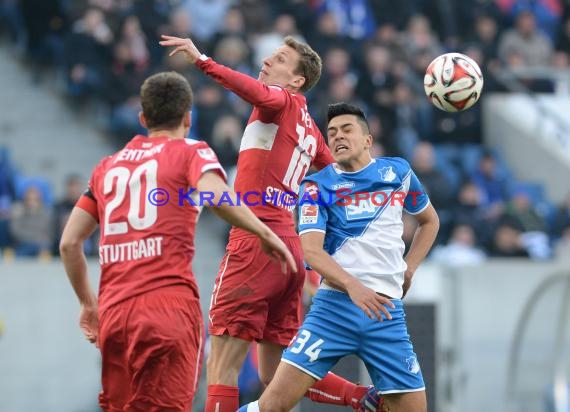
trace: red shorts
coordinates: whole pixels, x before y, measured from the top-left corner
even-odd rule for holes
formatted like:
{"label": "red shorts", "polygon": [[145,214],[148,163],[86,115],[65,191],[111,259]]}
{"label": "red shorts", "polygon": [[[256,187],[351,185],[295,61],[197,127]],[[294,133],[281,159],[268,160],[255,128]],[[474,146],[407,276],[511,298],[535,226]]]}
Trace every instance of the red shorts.
{"label": "red shorts", "polygon": [[282,273],[280,263],[273,260],[262,251],[260,242],[257,237],[246,237],[230,240],[227,246],[225,255],[222,260],[212,295],[209,316],[209,334],[218,336],[226,334],[233,337],[248,340],[264,341],[280,345],[287,346],[297,331],[300,324],[298,308],[305,276],[303,257],[299,236],[282,238],[296,260],[298,272]]}
{"label": "red shorts", "polygon": [[187,286],[177,285],[153,290],[126,300],[112,306],[102,313],[99,320],[99,345],[102,355],[102,390],[99,396],[100,405],[104,411],[190,411],[196,389],[201,367],[204,337],[202,316],[199,301]]}

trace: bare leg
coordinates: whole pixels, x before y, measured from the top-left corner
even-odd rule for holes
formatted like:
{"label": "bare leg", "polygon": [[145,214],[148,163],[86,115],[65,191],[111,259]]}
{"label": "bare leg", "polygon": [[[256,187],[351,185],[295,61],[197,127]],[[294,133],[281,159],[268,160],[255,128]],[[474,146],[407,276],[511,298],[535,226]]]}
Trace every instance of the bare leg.
{"label": "bare leg", "polygon": [[235,412],[239,406],[239,390],[237,386],[239,373],[243,364],[251,342],[225,335],[223,336],[212,336],[211,345],[211,352],[208,358],[207,365],[207,379],[208,385],[207,398],[205,408],[205,412]]}
{"label": "bare leg", "polygon": [[382,395],[384,399],[384,411],[389,412],[427,412],[427,403],[425,391],[419,391],[417,392],[411,392],[395,394],[390,394]]}
{"label": "bare leg", "polygon": [[302,399],[307,391],[316,381],[316,379],[293,366],[283,362],[281,362],[271,382],[262,395],[259,401],[259,409],[263,412],[288,412]]}
{"label": "bare leg", "polygon": [[216,384],[237,386],[238,376],[247,354],[251,342],[225,335],[223,336],[211,336],[211,350],[207,362],[207,381],[208,385]]}
{"label": "bare leg", "polygon": [[280,363],[282,353],[285,347],[277,344],[266,342],[261,342],[258,346],[258,354],[259,366],[258,368],[260,380],[264,386],[268,386],[274,375]]}

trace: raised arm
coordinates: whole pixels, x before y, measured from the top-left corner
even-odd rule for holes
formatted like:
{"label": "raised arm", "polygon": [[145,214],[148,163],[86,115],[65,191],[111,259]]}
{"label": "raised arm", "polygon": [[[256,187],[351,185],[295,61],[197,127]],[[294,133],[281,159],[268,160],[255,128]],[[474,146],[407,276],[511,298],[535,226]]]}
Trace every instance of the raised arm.
{"label": "raised arm", "polygon": [[212,59],[203,55],[189,38],[184,39],[170,36],[162,35],[163,40],[159,42],[163,46],[172,46],[176,48],[168,55],[172,56],[180,52],[184,54],[189,62],[194,64],[209,76],[224,87],[234,92],[241,98],[253,105],[270,109],[278,110],[284,106],[286,101],[286,92],[278,86],[268,86],[257,80],[249,76],[231,69],[223,65],[217,63]]}
{"label": "raised arm", "polygon": [[[283,272],[287,272],[287,265],[294,271],[297,272],[297,265],[292,255],[286,246],[277,235],[255,216],[251,210],[246,206],[242,205],[238,206],[237,195],[232,189],[228,187],[222,178],[214,170],[203,174],[198,181],[197,188],[199,192],[213,193],[212,204],[217,206],[211,206],[211,210],[223,219],[232,225],[248,231],[256,235],[260,238],[264,252],[280,260]],[[225,193],[229,195],[231,202],[220,202],[220,200]]]}

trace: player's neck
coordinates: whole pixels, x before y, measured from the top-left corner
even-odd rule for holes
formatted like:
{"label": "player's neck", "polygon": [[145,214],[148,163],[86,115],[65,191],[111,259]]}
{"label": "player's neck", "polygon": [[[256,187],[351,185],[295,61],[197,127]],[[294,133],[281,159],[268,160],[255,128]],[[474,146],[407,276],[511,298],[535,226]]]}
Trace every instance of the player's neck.
{"label": "player's neck", "polygon": [[187,131],[184,127],[180,127],[175,129],[157,129],[149,130],[148,137],[151,138],[163,137],[167,136],[173,139],[185,139],[187,135]]}
{"label": "player's neck", "polygon": [[337,167],[342,171],[352,173],[357,172],[365,168],[372,162],[372,158],[370,156],[366,156],[358,159],[354,159],[353,161],[344,163],[337,163]]}

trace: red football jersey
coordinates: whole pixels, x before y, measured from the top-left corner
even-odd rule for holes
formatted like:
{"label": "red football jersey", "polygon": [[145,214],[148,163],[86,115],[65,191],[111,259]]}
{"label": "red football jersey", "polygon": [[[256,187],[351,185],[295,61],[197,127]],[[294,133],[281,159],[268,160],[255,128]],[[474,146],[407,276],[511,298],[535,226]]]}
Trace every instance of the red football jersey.
{"label": "red football jersey", "polygon": [[[178,284],[187,284],[198,298],[198,288],[191,269],[194,247],[195,226],[200,211],[198,199],[189,202],[186,196],[197,183],[202,174],[208,171],[216,171],[225,179],[225,173],[212,149],[204,142],[188,139],[172,139],[168,137],[148,138],[144,136],[136,136],[119,152],[102,160],[95,168],[89,183],[89,190],[96,203],[96,218],[99,222],[101,235],[99,249],[101,272],[99,295],[100,312],[120,301],[156,288]],[[93,214],[86,205],[87,193],[78,205]]]}
{"label": "red football jersey", "polygon": [[252,209],[256,215],[280,236],[296,235],[292,213],[296,203],[300,183],[312,165],[319,170],[334,161],[325,140],[308,111],[305,96],[276,86],[268,86],[255,79],[230,69],[215,62],[210,58],[203,57],[196,63],[204,72],[254,106],[242,139],[234,188]]}

